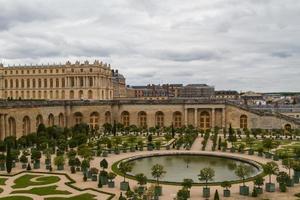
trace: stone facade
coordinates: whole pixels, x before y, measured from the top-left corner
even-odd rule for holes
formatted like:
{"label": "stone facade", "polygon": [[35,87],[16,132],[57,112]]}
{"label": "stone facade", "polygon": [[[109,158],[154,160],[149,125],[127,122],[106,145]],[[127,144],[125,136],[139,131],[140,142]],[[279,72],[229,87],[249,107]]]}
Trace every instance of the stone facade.
{"label": "stone facade", "polygon": [[78,123],[83,122],[87,123],[92,127],[101,127],[105,123],[111,123],[114,121],[122,123],[126,126],[131,125],[136,125],[140,127],[167,126],[173,125],[176,127],[180,127],[184,125],[192,125],[202,129],[207,129],[217,126],[221,128],[228,128],[230,124],[235,128],[250,128],[277,129],[289,126],[292,128],[300,128],[300,123],[293,119],[285,116],[256,112],[224,101],[206,100],[189,100],[179,99],[177,100],[158,100],[154,101],[148,100],[117,100],[95,101],[44,101],[40,100],[32,101],[0,101],[0,134],[2,139],[10,135],[19,137],[35,131],[39,123],[43,123],[47,126],[57,125],[63,127],[70,127]]}
{"label": "stone facade", "polygon": [[16,99],[42,99],[55,100],[60,99],[64,100],[77,99],[108,100],[113,99],[113,92],[112,73],[109,65],[96,60],[95,62],[91,64],[87,61],[81,63],[78,61],[72,64],[69,61],[64,64],[56,65],[26,66],[17,66],[5,67],[0,63],[0,98],[5,99],[9,98]]}

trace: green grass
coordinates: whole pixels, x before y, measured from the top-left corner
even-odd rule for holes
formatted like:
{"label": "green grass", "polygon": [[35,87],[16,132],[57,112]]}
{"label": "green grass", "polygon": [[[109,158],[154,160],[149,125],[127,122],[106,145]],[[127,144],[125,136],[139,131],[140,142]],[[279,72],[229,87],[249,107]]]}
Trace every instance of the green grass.
{"label": "green grass", "polygon": [[6,180],[8,179],[6,178],[0,178],[0,185],[5,185]]}
{"label": "green grass", "polygon": [[10,196],[8,197],[4,197],[0,198],[0,200],[32,200],[32,198],[24,196]]}
{"label": "green grass", "polygon": [[13,193],[26,193],[33,194],[41,196],[50,195],[69,194],[71,194],[71,193],[67,191],[57,190],[56,191],[57,186],[50,186],[46,187],[43,187],[33,188],[29,190],[19,190],[11,192]]}
{"label": "green grass", "polygon": [[[57,176],[49,176],[35,175],[31,175],[27,174],[20,177],[13,182],[16,184],[11,187],[15,189],[18,188],[25,188],[30,186],[45,185],[55,183],[60,181],[60,178]],[[32,181],[30,180],[34,178],[38,178],[34,181]]]}
{"label": "green grass", "polygon": [[85,193],[83,194],[72,197],[53,197],[45,198],[45,200],[98,200],[94,197],[96,196],[88,193]]}

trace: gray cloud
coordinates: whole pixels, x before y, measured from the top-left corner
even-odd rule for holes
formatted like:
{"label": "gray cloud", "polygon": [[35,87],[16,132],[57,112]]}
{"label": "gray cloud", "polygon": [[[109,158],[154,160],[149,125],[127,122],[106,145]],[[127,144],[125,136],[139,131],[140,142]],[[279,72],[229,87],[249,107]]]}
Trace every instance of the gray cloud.
{"label": "gray cloud", "polygon": [[262,91],[300,91],[300,85],[298,79],[300,72],[300,36],[297,32],[300,28],[299,20],[300,0],[287,0],[283,1],[273,0],[230,0],[226,1],[212,0],[195,1],[167,0],[162,1],[152,0],[113,0],[107,1],[85,0],[0,0],[0,61],[6,65],[19,64],[58,62],[100,59],[111,64],[127,77],[127,83],[138,85],[152,83],[207,83],[213,85],[218,89],[255,90]]}

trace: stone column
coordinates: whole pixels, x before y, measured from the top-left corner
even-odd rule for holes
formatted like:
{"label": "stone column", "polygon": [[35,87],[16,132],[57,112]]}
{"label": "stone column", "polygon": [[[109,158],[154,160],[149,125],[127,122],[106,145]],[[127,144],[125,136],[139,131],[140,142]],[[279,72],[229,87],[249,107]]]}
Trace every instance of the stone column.
{"label": "stone column", "polygon": [[222,127],[225,128],[226,128],[226,118],[225,120],[226,116],[226,112],[225,107],[222,109]]}
{"label": "stone column", "polygon": [[2,113],[1,115],[0,113],[0,136],[1,140],[3,140],[5,136],[4,129],[4,124],[3,121],[4,123],[3,118],[4,118]]}
{"label": "stone column", "polygon": [[188,124],[188,110],[186,107],[184,110],[184,123],[186,127]]}
{"label": "stone column", "polygon": [[211,127],[214,128],[215,126],[215,108],[212,108],[212,123]]}
{"label": "stone column", "polygon": [[198,110],[196,107],[194,110],[194,127],[197,127],[198,125]]}

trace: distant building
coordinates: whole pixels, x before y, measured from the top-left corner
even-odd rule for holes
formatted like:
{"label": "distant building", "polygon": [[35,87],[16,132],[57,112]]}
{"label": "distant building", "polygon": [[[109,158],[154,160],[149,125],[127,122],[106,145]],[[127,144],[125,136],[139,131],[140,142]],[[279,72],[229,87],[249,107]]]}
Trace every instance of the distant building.
{"label": "distant building", "polygon": [[114,94],[113,92],[114,98],[122,98],[126,97],[126,80],[124,76],[117,71],[119,70],[112,70],[112,79]]}
{"label": "distant building", "polygon": [[214,88],[213,86],[209,86],[206,84],[189,84],[180,88],[179,89],[178,93],[178,97],[185,98],[210,98],[214,97],[215,93],[214,92]]}
{"label": "distant building", "polygon": [[219,91],[215,91],[215,98],[218,99],[233,100],[238,100],[239,98],[239,93],[237,91],[229,90],[223,90]]}
{"label": "distant building", "polygon": [[244,104],[249,104],[249,105],[253,104],[260,105],[265,105],[266,103],[266,101],[264,99],[262,94],[253,92],[252,91],[248,91],[250,92],[241,93],[241,98],[244,102]]}

